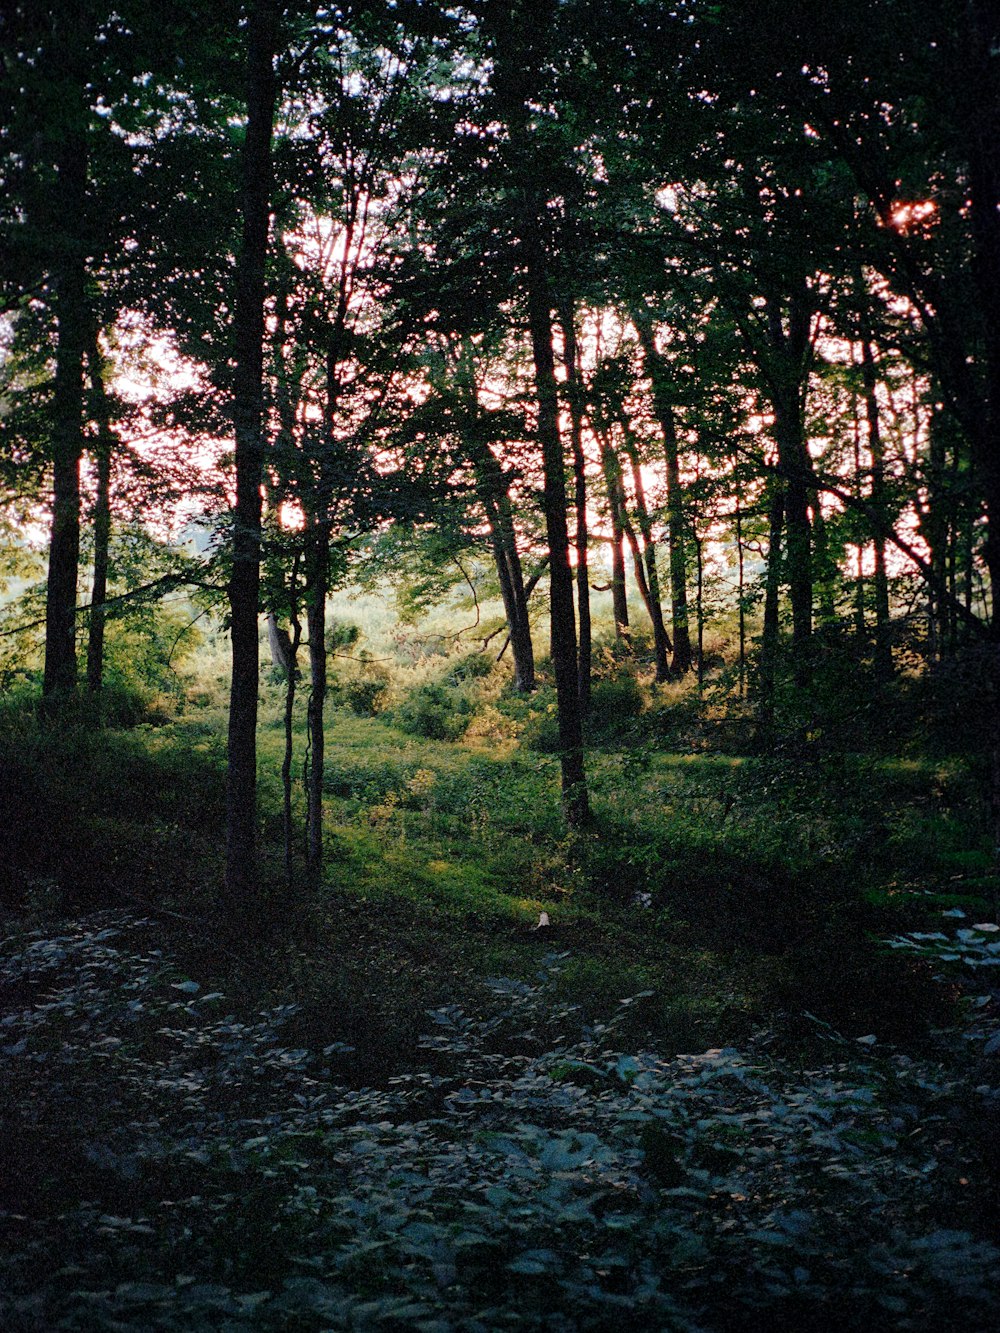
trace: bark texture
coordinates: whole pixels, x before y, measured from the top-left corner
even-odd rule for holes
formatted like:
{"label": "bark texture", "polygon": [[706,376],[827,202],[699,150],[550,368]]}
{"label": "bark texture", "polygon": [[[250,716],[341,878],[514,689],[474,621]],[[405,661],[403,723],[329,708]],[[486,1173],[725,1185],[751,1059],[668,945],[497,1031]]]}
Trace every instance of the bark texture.
{"label": "bark texture", "polygon": [[80,469],[84,448],[84,362],[89,322],[86,300],[86,265],[85,242],[77,232],[85,216],[87,188],[87,150],[81,101],[79,125],[67,133],[57,160],[58,199],[66,224],[55,261],[56,360],[52,415],[53,497],[46,603],[46,628],[43,693],[47,697],[74,691],[77,681],[76,612],[80,539]]}
{"label": "bark texture", "polygon": [[228,740],[226,856],[225,894],[229,907],[252,925],[259,909],[256,840],[256,736],[259,669],[258,628],[260,579],[265,267],[270,217],[272,132],[277,90],[273,67],[278,27],[277,5],[271,0],[258,0],[248,8],[247,123],[242,162],[243,202],[242,244],[237,263],[233,331],[233,413],[235,434],[236,492],[232,539],[233,563],[229,586],[232,662]]}
{"label": "bark texture", "polygon": [[87,688],[92,695],[101,692],[103,680],[104,646],[110,549],[111,523],[110,489],[112,462],[115,441],[111,425],[111,416],[103,376],[103,361],[96,337],[92,341],[87,355],[92,397],[92,411],[97,433],[94,451],[96,470],[96,494],[93,515],[94,557],[87,658]]}

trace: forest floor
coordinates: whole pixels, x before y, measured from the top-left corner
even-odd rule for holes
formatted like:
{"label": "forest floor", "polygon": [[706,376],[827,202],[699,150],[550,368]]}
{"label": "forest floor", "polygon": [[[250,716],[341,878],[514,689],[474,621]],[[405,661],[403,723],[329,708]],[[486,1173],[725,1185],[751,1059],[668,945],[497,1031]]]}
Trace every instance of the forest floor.
{"label": "forest floor", "polygon": [[327,757],[328,871],[321,889],[284,881],[280,811],[280,699],[266,695],[262,723],[262,833],[269,928],[255,941],[218,908],[223,793],[222,713],[212,699],[128,728],[46,724],[13,708],[4,716],[7,929],[0,953],[4,1225],[0,1323],[10,1329],[695,1329],[987,1329],[998,1293],[1000,951],[976,757],[927,741],[848,747],[822,731],[761,754],[703,714],[657,714],[611,681],[590,743],[594,828],[568,836],[559,817],[549,700],[478,702],[456,740],[437,735],[471,692],[461,678],[369,717],[343,706],[331,715]]}

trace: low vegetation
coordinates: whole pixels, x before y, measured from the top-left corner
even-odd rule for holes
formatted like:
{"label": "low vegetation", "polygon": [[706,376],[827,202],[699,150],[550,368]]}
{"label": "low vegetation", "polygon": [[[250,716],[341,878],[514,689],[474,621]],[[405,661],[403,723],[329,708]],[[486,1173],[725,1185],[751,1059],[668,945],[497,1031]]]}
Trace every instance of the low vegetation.
{"label": "low vegetation", "polygon": [[901,681],[885,699],[878,732],[855,727],[847,690],[801,729],[789,694],[780,746],[752,747],[738,691],[651,684],[642,657],[606,662],[596,683],[591,740],[592,828],[568,835],[559,814],[551,686],[519,699],[487,657],[466,650],[336,662],[326,764],[328,879],[285,881],[281,842],[282,682],[262,687],[262,831],[270,907],[266,938],[252,943],[232,931],[217,901],[224,816],[224,694],[208,639],[181,675],[122,698],[109,691],[105,722],[10,695],[3,709],[7,931],[0,967],[6,1178],[3,1326],[20,1329],[606,1328],[623,1318],[650,1329],[987,1328],[995,1302],[1000,1165],[993,1129],[1000,1096],[994,890],[979,752],[955,736],[946,684]]}

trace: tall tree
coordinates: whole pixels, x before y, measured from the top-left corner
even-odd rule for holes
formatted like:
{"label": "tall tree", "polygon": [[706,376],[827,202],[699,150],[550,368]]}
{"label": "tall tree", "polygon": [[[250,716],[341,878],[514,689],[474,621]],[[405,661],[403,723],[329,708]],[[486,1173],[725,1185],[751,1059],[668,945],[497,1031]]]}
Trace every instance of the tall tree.
{"label": "tall tree", "polygon": [[642,305],[630,311],[642,347],[645,372],[651,383],[655,414],[662,434],[667,495],[667,524],[673,640],[672,672],[681,676],[690,670],[693,661],[688,618],[686,550],[683,488],[681,480],[679,444],[675,406],[671,400],[669,371],[665,358],[657,346],[653,321],[648,308]]}
{"label": "tall tree", "polygon": [[100,694],[103,684],[104,648],[112,518],[111,511],[111,476],[115,442],[105,376],[106,370],[96,333],[92,328],[87,355],[87,366],[90,382],[92,402],[91,414],[95,429],[93,451],[96,476],[96,492],[92,517],[94,552],[87,657],[87,688],[92,695]]}
{"label": "tall tree", "polygon": [[543,464],[543,505],[549,554],[551,651],[557,694],[563,807],[568,823],[579,828],[589,820],[589,803],[584,766],[582,724],[572,569],[570,563],[564,450],[559,424],[559,396],[556,372],[554,312],[557,300],[551,265],[554,226],[548,183],[552,165],[549,151],[560,142],[560,134],[546,135],[546,123],[535,114],[536,99],[545,95],[551,57],[544,44],[552,39],[556,6],[533,7],[530,18],[520,0],[502,1],[490,7],[488,27],[493,58],[492,92],[508,136],[509,189],[515,212],[515,240],[522,259],[521,272],[535,381],[536,428]]}
{"label": "tall tree", "polygon": [[566,392],[569,415],[574,489],[577,612],[579,625],[578,642],[578,672],[580,703],[584,717],[589,712],[591,699],[592,654],[592,628],[590,598],[589,530],[587,513],[588,493],[586,467],[583,439],[585,403],[576,326],[576,316],[573,301],[564,299],[560,304],[559,322],[562,333]]}
{"label": "tall tree", "polygon": [[225,892],[228,906],[252,923],[260,909],[256,841],[256,732],[259,665],[258,640],[263,459],[263,371],[265,324],[265,268],[271,213],[271,151],[277,91],[274,63],[279,43],[280,22],[277,0],[253,0],[247,11],[246,94],[246,130],[242,161],[242,241],[236,265],[232,340],[233,354],[233,418],[235,434],[236,499],[232,522],[232,568],[229,585],[232,668],[228,738],[226,854]]}

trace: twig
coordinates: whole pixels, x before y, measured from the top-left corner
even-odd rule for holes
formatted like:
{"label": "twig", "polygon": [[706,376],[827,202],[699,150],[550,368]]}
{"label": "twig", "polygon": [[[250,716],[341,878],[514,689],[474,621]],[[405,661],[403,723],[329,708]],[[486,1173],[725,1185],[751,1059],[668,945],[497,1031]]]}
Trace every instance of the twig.
{"label": "twig", "polygon": [[[75,608],[75,613],[103,609],[133,600],[160,587],[174,587],[180,585],[210,589],[214,591],[224,591],[224,586],[190,578],[180,574],[168,574],[128,592],[107,598],[103,602],[82,604]],[[33,621],[23,623],[12,628],[0,631],[0,637],[7,637],[46,625],[46,618],[40,618]]]}

